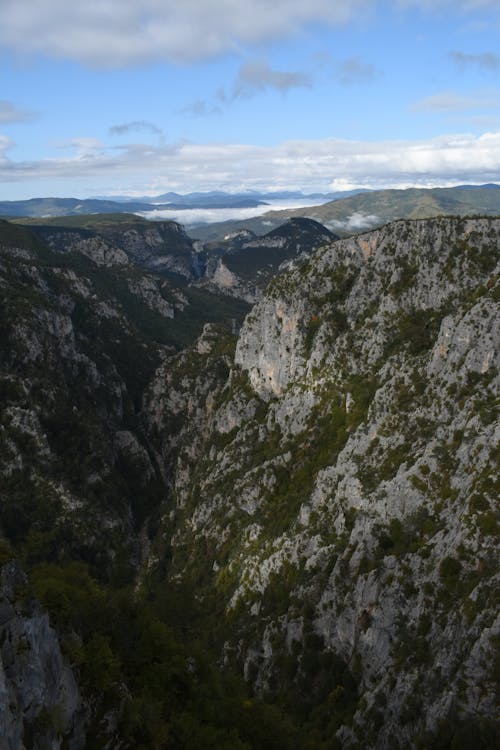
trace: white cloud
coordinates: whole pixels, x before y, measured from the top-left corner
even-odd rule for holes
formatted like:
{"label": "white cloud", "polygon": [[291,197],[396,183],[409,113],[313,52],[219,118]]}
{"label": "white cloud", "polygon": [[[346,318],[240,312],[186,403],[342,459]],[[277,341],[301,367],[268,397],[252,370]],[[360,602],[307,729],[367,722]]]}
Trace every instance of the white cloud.
{"label": "white cloud", "polygon": [[327,226],[333,230],[340,229],[347,231],[354,231],[368,229],[380,223],[380,217],[373,214],[364,214],[361,212],[354,212],[345,221],[335,220],[328,222]]}
{"label": "white cloud", "polygon": [[135,121],[111,126],[109,130],[110,135],[127,135],[136,132],[147,132],[156,135],[162,135],[162,130],[152,123],[142,120],[140,121]]}
{"label": "white cloud", "polygon": [[498,0],[396,0],[396,4],[402,7],[416,7],[427,10],[445,10],[450,7],[461,12],[471,12],[486,9],[498,10]]}
{"label": "white cloud", "polygon": [[196,99],[181,109],[180,112],[194,117],[203,117],[215,114],[220,114],[222,110],[218,105],[213,104],[206,100],[200,99]]}
{"label": "white cloud", "polygon": [[311,80],[308,74],[295,71],[283,71],[273,70],[264,60],[257,60],[248,62],[241,66],[236,80],[233,85],[232,98],[237,98],[253,96],[257,92],[270,88],[275,89],[284,93],[293,88],[300,87],[309,87],[311,84]]}
{"label": "white cloud", "polygon": [[[244,220],[257,217],[271,210],[282,210],[300,208],[311,205],[311,201],[307,202],[298,200],[292,201],[275,201],[266,199],[266,204],[259,206],[248,208],[202,209],[168,210],[160,210],[144,212],[140,214],[147,218],[156,220],[163,219],[177,221],[185,225],[234,220]],[[269,226],[273,226],[272,222],[269,222]]]}
{"label": "white cloud", "polygon": [[[204,59],[243,47],[293,35],[312,24],[334,25],[358,20],[371,11],[382,7],[382,0],[272,0],[165,0],[93,0],[77,3],[59,0],[2,0],[0,4],[0,47],[22,54],[42,54],[53,58],[77,60],[91,66],[114,68],[156,60],[190,61]],[[498,0],[390,0],[393,7],[415,6],[432,11],[446,9],[468,12],[484,9],[498,10]]]}
{"label": "white cloud", "polygon": [[34,54],[41,53],[51,57],[75,59],[92,66],[119,67],[152,60],[167,59],[181,61],[202,59],[236,49],[243,45],[259,43],[299,32],[305,25],[318,22],[331,24],[344,23],[370,5],[373,0],[308,0],[307,4],[300,0],[217,0],[95,0],[75,4],[63,0],[3,0],[0,5],[0,45],[17,52]]}
{"label": "white cloud", "polygon": [[447,91],[435,94],[425,98],[417,102],[411,107],[412,111],[419,112],[459,112],[482,109],[498,109],[500,106],[500,92],[474,92],[470,94],[458,94],[454,92]]}
{"label": "white cloud", "polygon": [[272,69],[266,60],[261,59],[248,61],[241,66],[228,94],[222,86],[215,92],[213,101],[202,99],[197,99],[181,109],[181,113],[196,117],[202,117],[222,113],[222,107],[229,105],[236,100],[250,98],[267,89],[276,90],[285,95],[291,88],[308,87],[312,86],[312,79],[309,74],[297,71],[283,71]]}
{"label": "white cloud", "polygon": [[102,141],[96,138],[90,137],[75,137],[75,138],[53,141],[51,144],[54,148],[74,151],[78,159],[97,155],[104,152],[105,147]]}
{"label": "white cloud", "polygon": [[0,134],[0,171],[3,163],[8,163],[6,153],[6,152],[15,145],[6,135]]}
{"label": "white cloud", "polygon": [[31,121],[34,117],[34,113],[20,109],[11,102],[4,100],[0,100],[0,123],[5,124]]}
{"label": "white cloud", "polygon": [[[5,158],[0,163],[0,182],[8,183],[25,181],[31,195],[40,194],[36,186],[50,181],[53,191],[58,184],[62,194],[71,194],[80,185],[91,186],[86,189],[87,195],[115,191],[118,185],[124,194],[131,188],[149,193],[171,190],[182,192],[217,189],[239,191],[247,189],[272,190],[281,185],[310,192],[336,189],[339,185],[364,188],[406,187],[412,185],[429,186],[463,183],[500,182],[500,131],[477,136],[470,134],[445,136],[427,140],[370,142],[329,139],[310,141],[303,140],[289,141],[273,146],[216,143],[198,144],[183,142],[166,146],[140,144],[128,145],[121,148],[105,148],[95,139],[77,139],[69,143],[77,152],[65,157],[28,162],[20,162]],[[4,153],[10,142],[3,140]]]}

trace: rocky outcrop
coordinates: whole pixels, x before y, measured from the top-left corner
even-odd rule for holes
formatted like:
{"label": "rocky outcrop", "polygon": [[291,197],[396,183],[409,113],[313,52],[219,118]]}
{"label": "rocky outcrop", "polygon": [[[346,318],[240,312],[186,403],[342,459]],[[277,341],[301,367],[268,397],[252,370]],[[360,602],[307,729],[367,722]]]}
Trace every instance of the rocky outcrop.
{"label": "rocky outcrop", "polygon": [[131,264],[157,271],[174,273],[189,280],[199,277],[199,248],[187,235],[182,226],[174,222],[151,222],[135,217],[129,221],[112,222],[103,217],[101,221],[96,220],[95,224],[80,228],[69,229],[62,226],[42,225],[32,227],[39,237],[51,247],[60,252],[73,252],[82,253],[101,266],[116,266]]}
{"label": "rocky outcrop", "polygon": [[214,257],[209,259],[205,267],[203,276],[196,282],[197,286],[205,288],[209,290],[242,300],[251,304],[255,303],[262,296],[262,289],[252,281],[246,281],[230,270],[225,264],[222,258],[218,257]]}
{"label": "rocky outcrop", "polygon": [[84,235],[80,232],[61,231],[57,232],[46,234],[45,239],[48,245],[54,249],[64,252],[76,252],[85,255],[98,265],[108,267],[114,266],[127,265],[129,261],[127,254],[119,247],[101,237]]}
{"label": "rocky outcrop", "polygon": [[86,714],[74,675],[62,655],[58,637],[50,625],[47,614],[41,612],[36,601],[30,597],[26,578],[15,562],[4,564],[1,570],[0,598],[0,747],[4,750],[21,750],[25,748],[58,750],[64,747],[81,750],[85,747],[85,735],[84,726]]}
{"label": "rocky outcrop", "polygon": [[273,277],[294,262],[305,262],[306,258],[315,249],[338,238],[323,226],[312,220],[301,218],[289,220],[281,226],[260,237],[256,237],[253,233],[243,230],[228,234],[223,241],[206,244],[208,258],[204,275],[198,283],[218,290],[223,293],[253,303],[260,299],[266,286]]}

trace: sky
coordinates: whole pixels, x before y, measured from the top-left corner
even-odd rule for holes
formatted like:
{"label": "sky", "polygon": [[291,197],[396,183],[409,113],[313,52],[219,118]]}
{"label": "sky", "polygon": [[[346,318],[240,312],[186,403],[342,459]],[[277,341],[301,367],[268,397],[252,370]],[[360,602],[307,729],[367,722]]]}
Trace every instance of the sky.
{"label": "sky", "polygon": [[153,196],[164,192],[301,190],[306,193],[345,190],[356,188],[423,187],[500,182],[500,0],[181,0],[86,0],[83,4],[63,0],[0,0],[0,200],[18,200],[34,197]]}

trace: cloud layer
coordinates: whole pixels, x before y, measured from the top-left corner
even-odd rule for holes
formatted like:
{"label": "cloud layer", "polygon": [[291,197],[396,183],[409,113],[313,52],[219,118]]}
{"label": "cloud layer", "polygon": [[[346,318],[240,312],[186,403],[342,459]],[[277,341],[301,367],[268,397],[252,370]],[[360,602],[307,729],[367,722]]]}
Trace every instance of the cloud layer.
{"label": "cloud layer", "polygon": [[53,58],[74,59],[94,67],[119,67],[161,59],[184,61],[203,59],[237,49],[242,45],[253,44],[296,33],[307,24],[316,23],[336,24],[345,22],[371,4],[371,0],[308,0],[308,4],[298,0],[216,0],[104,0],[82,3],[70,3],[64,0],[2,0],[0,7],[0,46],[19,52],[46,55]]}
{"label": "cloud layer", "polygon": [[311,192],[315,190],[388,187],[429,186],[463,183],[500,182],[500,131],[477,136],[469,134],[444,136],[427,140],[370,142],[327,139],[314,141],[298,140],[284,142],[275,146],[262,146],[239,144],[197,144],[184,142],[165,146],[141,144],[107,148],[90,139],[75,139],[70,143],[74,151],[65,157],[28,162],[16,162],[8,158],[9,140],[0,136],[0,182],[26,182],[32,194],[36,193],[36,184],[44,180],[55,180],[65,194],[74,193],[78,184],[91,184],[96,191],[110,190],[120,185],[124,193],[140,183],[142,191],[154,193],[168,188],[180,192],[217,189],[238,191],[246,189],[272,190],[295,188]]}
{"label": "cloud layer", "polygon": [[[77,60],[93,67],[121,67],[156,60],[192,61],[204,59],[246,46],[296,34],[311,24],[337,25],[361,18],[384,4],[380,0],[293,0],[204,0],[104,0],[72,4],[66,0],[3,0],[0,4],[0,47],[22,54],[42,54],[53,58]],[[416,7],[429,11],[451,9],[455,12],[486,10],[498,11],[498,0],[390,0],[393,8]]]}
{"label": "cloud layer", "polygon": [[266,204],[257,207],[247,208],[203,209],[161,210],[142,212],[141,215],[147,218],[156,220],[161,219],[177,221],[185,225],[189,225],[214,222],[236,220],[244,220],[257,217],[271,210],[282,210],[300,208],[311,205],[311,201],[306,202],[297,200],[291,201],[278,200],[274,201],[266,199]]}

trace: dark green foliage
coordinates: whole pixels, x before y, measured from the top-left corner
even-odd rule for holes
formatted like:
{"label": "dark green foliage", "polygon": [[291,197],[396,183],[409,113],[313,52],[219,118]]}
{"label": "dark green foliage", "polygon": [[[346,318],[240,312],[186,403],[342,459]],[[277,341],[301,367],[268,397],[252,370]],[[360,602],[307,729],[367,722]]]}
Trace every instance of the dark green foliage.
{"label": "dark green foliage", "polygon": [[455,558],[448,556],[441,561],[439,568],[439,573],[441,581],[448,590],[452,591],[457,588],[462,568],[461,563]]}
{"label": "dark green foliage", "polygon": [[4,478],[2,482],[2,502],[0,506],[0,523],[5,534],[14,546],[23,541],[31,528],[35,528],[41,532],[48,532],[53,529],[61,511],[60,502],[49,487],[33,481],[26,469],[12,472],[10,477]]}
{"label": "dark green foliage", "polygon": [[398,331],[391,343],[391,347],[394,348],[401,344],[406,344],[410,354],[418,354],[428,349],[433,345],[438,332],[442,316],[434,310],[415,310],[400,317],[397,323]]}
{"label": "dark green foliage", "polygon": [[455,711],[447,718],[439,722],[437,729],[433,732],[427,732],[417,739],[416,746],[419,750],[496,750],[500,745],[500,736],[498,723],[491,719],[476,717],[462,717]]}
{"label": "dark green foliage", "polygon": [[0,244],[13,247],[24,248],[31,250],[38,250],[44,245],[31,230],[25,227],[17,225],[5,220],[0,219]]}
{"label": "dark green foliage", "polygon": [[418,271],[418,265],[410,261],[407,257],[404,256],[397,259],[399,267],[399,279],[390,286],[389,291],[392,294],[397,297],[410,288],[415,281]]}
{"label": "dark green foliage", "polygon": [[487,274],[492,272],[496,267],[498,260],[498,248],[492,247],[484,244],[480,247],[471,243],[467,243],[467,254],[468,260],[478,268],[481,273]]}
{"label": "dark green foliage", "polygon": [[304,348],[306,356],[310,354],[314,338],[319,328],[321,323],[320,318],[316,315],[312,315],[307,322],[305,329],[304,344]]}
{"label": "dark green foliage", "polygon": [[205,290],[193,287],[183,290],[189,302],[189,306],[184,312],[178,313],[174,322],[168,323],[167,327],[171,332],[173,343],[180,348],[191,344],[199,334],[206,322],[218,323],[223,322],[229,323],[233,321],[237,323],[241,322],[250,309],[250,305],[246,302],[221,295],[216,295]]}
{"label": "dark green foliage", "polygon": [[399,555],[408,551],[409,541],[409,536],[400,520],[394,517],[390,522],[387,532],[383,532],[379,538],[379,544],[381,551],[385,554],[390,554]]}
{"label": "dark green foliage", "polygon": [[[90,728],[86,747],[98,749],[106,740],[104,715],[109,709],[117,712],[120,736],[127,748],[160,748],[194,750],[300,750],[305,747],[322,750],[323,744],[306,740],[307,732],[293,716],[277,706],[247,696],[244,685],[236,677],[219,672],[210,653],[202,644],[181,638],[160,615],[154,604],[126,589],[118,590],[103,586],[90,576],[85,566],[74,563],[64,568],[42,565],[33,569],[31,578],[36,595],[49,612],[64,639],[66,654],[80,676],[80,683],[92,707]],[[345,666],[330,656],[321,668],[324,679],[346,683]],[[311,675],[318,681],[319,676],[313,648],[309,665],[302,678],[306,689]]]}

